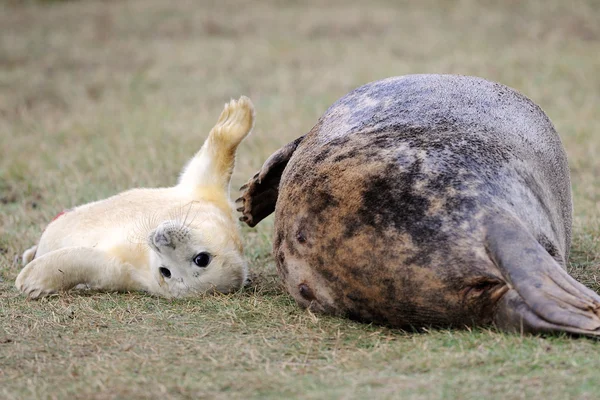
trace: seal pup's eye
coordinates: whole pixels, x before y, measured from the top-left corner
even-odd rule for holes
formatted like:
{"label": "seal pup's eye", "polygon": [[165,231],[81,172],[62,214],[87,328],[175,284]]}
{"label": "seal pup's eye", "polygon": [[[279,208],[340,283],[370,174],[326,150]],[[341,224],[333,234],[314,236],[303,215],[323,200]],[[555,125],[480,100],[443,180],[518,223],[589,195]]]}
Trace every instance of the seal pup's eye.
{"label": "seal pup's eye", "polygon": [[170,278],[171,277],[171,273],[169,269],[164,267],[160,267],[159,270],[162,276],[166,278]]}
{"label": "seal pup's eye", "polygon": [[205,252],[201,252],[195,256],[193,260],[194,264],[198,266],[199,267],[206,267],[211,261],[211,256],[209,253]]}

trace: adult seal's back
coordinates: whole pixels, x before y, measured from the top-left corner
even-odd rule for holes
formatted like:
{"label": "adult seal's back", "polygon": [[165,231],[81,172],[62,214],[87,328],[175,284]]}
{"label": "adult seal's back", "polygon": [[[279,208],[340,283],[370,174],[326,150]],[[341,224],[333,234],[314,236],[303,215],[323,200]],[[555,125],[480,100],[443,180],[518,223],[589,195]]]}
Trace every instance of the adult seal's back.
{"label": "adult seal's back", "polygon": [[530,332],[562,331],[600,336],[600,297],[568,275],[565,269],[570,246],[572,209],[569,174],[565,152],[551,122],[537,105],[510,88],[475,77],[436,75],[416,75],[392,78],[368,84],[349,93],[331,106],[310,132],[274,153],[246,186],[241,200],[242,220],[252,227],[275,209],[275,231],[273,249],[279,273],[287,289],[300,305],[319,311],[400,327],[456,327],[493,324],[502,329]]}

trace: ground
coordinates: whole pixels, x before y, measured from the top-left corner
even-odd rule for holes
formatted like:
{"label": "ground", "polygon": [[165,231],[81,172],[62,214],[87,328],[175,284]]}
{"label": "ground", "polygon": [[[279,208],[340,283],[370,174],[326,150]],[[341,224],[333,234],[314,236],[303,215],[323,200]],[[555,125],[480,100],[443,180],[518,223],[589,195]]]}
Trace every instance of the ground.
{"label": "ground", "polygon": [[26,301],[12,285],[20,267],[19,254],[35,243],[46,224],[61,210],[133,187],[173,185],[181,168],[203,141],[225,102],[243,94],[252,98],[257,109],[256,130],[240,147],[233,188],[239,187],[275,149],[308,131],[331,103],[358,85],[390,76],[426,72],[478,75],[516,88],[538,103],[552,119],[566,147],[571,167],[575,213],[570,272],[596,291],[600,291],[600,157],[600,4],[597,0],[481,1],[470,0],[409,2],[283,1],[2,1],[0,5],[0,398],[392,398],[415,399],[456,398],[596,398],[600,392],[600,344],[590,339],[509,335],[490,329],[434,331],[416,334],[311,314],[298,308],[280,286],[271,255],[272,216],[255,229],[243,228],[245,249],[254,278],[252,285],[240,293],[189,300],[165,300],[142,294],[98,293],[68,293],[40,301]]}

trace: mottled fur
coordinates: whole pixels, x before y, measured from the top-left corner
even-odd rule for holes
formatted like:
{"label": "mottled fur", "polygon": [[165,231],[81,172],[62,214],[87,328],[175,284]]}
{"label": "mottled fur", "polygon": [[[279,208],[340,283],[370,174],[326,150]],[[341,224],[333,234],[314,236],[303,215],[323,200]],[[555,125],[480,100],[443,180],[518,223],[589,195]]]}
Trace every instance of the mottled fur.
{"label": "mottled fur", "polygon": [[[413,75],[374,82],[354,90],[331,106],[309,133],[273,155],[249,184],[241,200],[244,220],[252,226],[264,218],[264,210],[275,208],[275,238],[273,248],[281,278],[299,304],[319,311],[347,315],[356,319],[406,327],[483,325],[493,323],[508,329],[555,330],[598,332],[600,298],[559,271],[565,264],[569,253],[572,211],[569,175],[565,152],[551,123],[539,107],[514,90],[479,78],[443,75]],[[584,307],[592,324],[573,321],[570,326],[541,309],[564,308],[562,303],[550,299],[555,296],[568,303],[571,298],[560,293],[561,282],[537,289],[549,298],[548,304],[532,304],[529,286],[518,291],[510,278],[525,268],[525,280],[538,273],[571,281],[569,294],[592,299]],[[550,323],[547,327],[533,320],[497,320],[511,305],[502,299],[515,295]],[[498,260],[508,251],[535,253],[549,265],[502,264]],[[507,247],[508,239],[501,241],[489,237],[490,230],[524,237],[518,248]],[[498,244],[490,255],[491,242]],[[267,205],[264,198],[277,200]]]}

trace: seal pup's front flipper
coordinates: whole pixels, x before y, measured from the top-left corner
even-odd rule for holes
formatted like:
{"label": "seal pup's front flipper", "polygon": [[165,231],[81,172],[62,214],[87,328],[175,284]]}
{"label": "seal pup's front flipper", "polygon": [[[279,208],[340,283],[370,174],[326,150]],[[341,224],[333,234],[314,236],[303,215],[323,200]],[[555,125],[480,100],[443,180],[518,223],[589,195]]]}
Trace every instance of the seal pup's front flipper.
{"label": "seal pup's front flipper", "polygon": [[253,128],[255,119],[255,109],[249,97],[241,96],[239,100],[232,100],[226,104],[217,122],[210,132],[204,144],[195,156],[184,169],[179,179],[178,186],[186,190],[195,189],[199,187],[217,188],[229,194],[229,185],[234,167],[237,148],[243,139],[250,134]]}
{"label": "seal pup's front flipper", "polygon": [[494,323],[502,330],[533,333],[554,332],[564,332],[594,336],[600,336],[600,296],[571,277],[527,230],[524,225],[511,215],[503,214],[489,219],[487,224],[486,248],[490,257],[506,281],[509,289],[496,305],[494,315]]}
{"label": "seal pup's front flipper", "polygon": [[289,143],[271,155],[265,162],[258,173],[257,173],[244,185],[239,189],[243,192],[241,197],[236,200],[236,204],[240,207],[236,210],[243,213],[240,219],[252,228],[274,211],[278,195],[279,183],[283,172],[293,154],[304,137],[302,136],[297,139]]}
{"label": "seal pup's front flipper", "polygon": [[80,284],[86,284],[92,287],[99,287],[110,290],[148,290],[147,285],[153,282],[145,282],[136,272],[135,268],[100,250],[83,247],[68,247],[52,251],[32,260],[22,270],[16,279],[15,286],[22,292],[32,299],[46,296],[59,291],[66,291]]}

